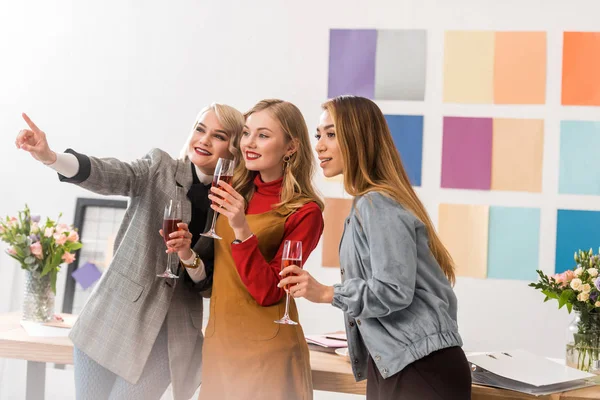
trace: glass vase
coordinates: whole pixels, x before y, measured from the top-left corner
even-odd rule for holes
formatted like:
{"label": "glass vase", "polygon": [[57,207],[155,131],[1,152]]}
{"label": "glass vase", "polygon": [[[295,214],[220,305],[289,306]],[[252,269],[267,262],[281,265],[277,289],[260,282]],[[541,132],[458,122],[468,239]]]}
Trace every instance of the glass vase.
{"label": "glass vase", "polygon": [[42,277],[38,271],[25,271],[26,276],[25,281],[24,299],[22,320],[36,322],[48,322],[53,318],[55,301],[55,295],[52,289],[50,273]]}
{"label": "glass vase", "polygon": [[600,314],[597,313],[583,312],[576,311],[575,317],[568,328],[567,334],[566,357],[566,364],[571,367],[594,374],[600,375]]}

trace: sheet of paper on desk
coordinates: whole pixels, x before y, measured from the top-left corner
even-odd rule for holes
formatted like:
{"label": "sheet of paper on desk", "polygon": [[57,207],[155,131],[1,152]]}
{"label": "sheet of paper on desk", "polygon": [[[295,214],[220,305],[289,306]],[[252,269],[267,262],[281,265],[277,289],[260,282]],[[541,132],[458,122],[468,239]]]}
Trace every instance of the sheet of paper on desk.
{"label": "sheet of paper on desk", "polygon": [[323,335],[305,335],[307,343],[330,348],[340,348],[348,346],[347,342],[343,340],[331,339]]}
{"label": "sheet of paper on desk", "polygon": [[71,329],[48,326],[39,323],[28,321],[20,321],[21,325],[25,330],[30,337],[68,337]]}
{"label": "sheet of paper on desk", "polygon": [[538,356],[522,350],[515,351],[488,353],[480,355],[467,357],[470,362],[482,368],[501,376],[536,386],[548,385],[582,379],[595,377],[595,375],[565,366],[560,365],[543,357]]}
{"label": "sheet of paper on desk", "polygon": [[324,335],[326,338],[331,339],[347,341],[346,333],[344,332],[337,332],[333,333],[329,333]]}

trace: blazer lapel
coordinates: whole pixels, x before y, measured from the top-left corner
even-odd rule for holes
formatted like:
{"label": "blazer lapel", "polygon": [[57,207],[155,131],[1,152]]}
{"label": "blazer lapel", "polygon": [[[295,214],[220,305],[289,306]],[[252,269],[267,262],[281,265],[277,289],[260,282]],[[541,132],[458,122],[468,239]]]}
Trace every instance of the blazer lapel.
{"label": "blazer lapel", "polygon": [[182,221],[189,224],[191,220],[191,203],[187,196],[188,191],[189,191],[193,181],[192,170],[191,171],[192,165],[188,158],[184,160],[177,160],[177,168],[175,178],[177,185],[183,188],[182,199],[180,199],[182,203]]}

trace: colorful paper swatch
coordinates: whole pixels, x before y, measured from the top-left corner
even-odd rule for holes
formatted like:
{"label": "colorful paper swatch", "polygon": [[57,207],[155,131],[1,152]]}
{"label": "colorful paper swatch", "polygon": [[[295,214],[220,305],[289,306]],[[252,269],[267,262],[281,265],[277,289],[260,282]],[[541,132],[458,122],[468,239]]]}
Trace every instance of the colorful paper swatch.
{"label": "colorful paper swatch", "polygon": [[493,98],[494,32],[456,31],[446,31],[445,36],[444,67],[444,81],[443,96],[444,102],[457,103],[493,103]]}
{"label": "colorful paper swatch", "polygon": [[340,267],[339,256],[339,245],[343,233],[345,220],[348,216],[351,210],[352,203],[352,199],[330,198],[325,198],[324,221],[322,264],[325,267]]}
{"label": "colorful paper swatch", "polygon": [[405,169],[413,186],[421,186],[422,161],[423,149],[423,116],[407,115],[385,115],[385,117],[394,140],[395,145],[399,152]]}
{"label": "colorful paper swatch", "polygon": [[331,29],[330,33],[329,54],[329,73],[328,96],[330,98],[340,95],[354,95],[366,97],[371,99],[400,100],[423,100],[425,91],[426,69],[426,30],[383,30],[361,29]]}
{"label": "colorful paper swatch", "polygon": [[443,126],[443,140],[441,186],[445,188],[476,189],[489,190],[491,186],[491,168],[493,123],[491,118],[444,117]]}
{"label": "colorful paper swatch", "polygon": [[564,32],[563,37],[562,85],[562,105],[568,105],[593,106],[600,106],[600,32]]}
{"label": "colorful paper swatch", "polygon": [[374,98],[375,80],[375,61],[377,34],[377,30],[359,30],[331,29],[330,34],[329,83],[328,97],[330,98],[345,94],[350,94],[370,98]]}
{"label": "colorful paper swatch", "polygon": [[84,290],[93,285],[102,275],[102,273],[95,264],[88,262],[78,267],[71,275],[75,280],[77,282],[81,285]]}
{"label": "colorful paper swatch", "polygon": [[426,66],[426,30],[377,30],[377,40],[375,78],[375,98],[382,100],[408,100],[423,101],[425,94]]}
{"label": "colorful paper swatch", "polygon": [[560,148],[559,193],[566,194],[595,195],[600,195],[600,158],[599,154],[600,144],[600,122],[584,121],[561,121]]}
{"label": "colorful paper swatch", "polygon": [[438,231],[441,239],[451,255],[455,263],[457,276],[486,278],[487,272],[489,207],[484,205],[439,204],[439,218]]}
{"label": "colorful paper swatch", "polygon": [[574,256],[574,252],[580,249],[586,251],[592,248],[596,254],[600,243],[600,211],[564,210],[558,210],[557,219],[557,227],[555,269],[555,273],[561,273],[567,270],[575,268]]}
{"label": "colorful paper swatch", "polygon": [[546,32],[496,32],[495,37],[494,72],[494,84],[493,88],[495,104],[544,104],[546,96]]}
{"label": "colorful paper swatch", "polygon": [[546,32],[504,32],[482,31],[446,31],[445,37],[443,101],[448,103],[495,104],[545,104],[546,70]]}
{"label": "colorful paper swatch", "polygon": [[539,267],[540,209],[535,208],[502,207],[492,206],[489,212],[489,232],[487,274],[487,278],[511,279],[532,281],[536,279],[537,275],[536,271]]}
{"label": "colorful paper swatch", "polygon": [[541,192],[542,182],[543,148],[543,120],[474,118],[462,117],[445,117],[443,125],[442,176],[441,186],[445,188]]}
{"label": "colorful paper swatch", "polygon": [[492,164],[491,181],[491,190],[542,192],[542,176],[544,129],[544,121],[531,119],[493,119],[493,126]]}

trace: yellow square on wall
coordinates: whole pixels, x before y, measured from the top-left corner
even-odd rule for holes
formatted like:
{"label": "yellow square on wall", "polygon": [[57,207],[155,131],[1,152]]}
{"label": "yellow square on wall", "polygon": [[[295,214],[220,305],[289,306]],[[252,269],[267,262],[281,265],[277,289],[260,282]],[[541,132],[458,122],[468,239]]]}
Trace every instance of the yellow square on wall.
{"label": "yellow square on wall", "polygon": [[494,47],[495,33],[491,31],[447,31],[445,35],[444,66],[444,84],[443,101],[451,103],[480,103],[489,104],[493,103],[494,66]]}
{"label": "yellow square on wall", "polygon": [[492,164],[491,185],[491,190],[542,192],[542,185],[543,146],[544,138],[544,121],[533,119],[493,119],[493,126]]}
{"label": "yellow square on wall", "polygon": [[450,253],[455,263],[457,276],[480,278],[487,278],[488,238],[489,214],[489,206],[483,205],[439,204],[439,220],[438,229],[441,241]]}

